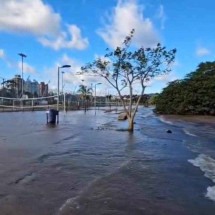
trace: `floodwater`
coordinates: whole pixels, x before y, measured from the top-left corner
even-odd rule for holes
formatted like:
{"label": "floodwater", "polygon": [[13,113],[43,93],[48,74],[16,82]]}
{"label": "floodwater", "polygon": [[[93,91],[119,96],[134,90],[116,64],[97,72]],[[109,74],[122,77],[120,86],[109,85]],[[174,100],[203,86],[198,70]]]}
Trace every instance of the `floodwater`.
{"label": "floodwater", "polygon": [[[116,112],[106,113],[102,110],[98,110],[96,114],[94,110],[85,112],[81,111],[68,112],[67,114],[60,113],[60,123],[56,126],[47,126],[45,112],[26,112],[0,113],[0,215],[104,215],[144,215],[186,215],[191,214],[200,215],[215,215],[215,124],[205,122],[203,123],[184,121],[179,118],[168,120],[154,115],[151,109],[140,107],[135,122],[135,130],[133,134],[122,130],[127,127],[127,122],[117,121]],[[173,133],[166,133],[169,128]]]}

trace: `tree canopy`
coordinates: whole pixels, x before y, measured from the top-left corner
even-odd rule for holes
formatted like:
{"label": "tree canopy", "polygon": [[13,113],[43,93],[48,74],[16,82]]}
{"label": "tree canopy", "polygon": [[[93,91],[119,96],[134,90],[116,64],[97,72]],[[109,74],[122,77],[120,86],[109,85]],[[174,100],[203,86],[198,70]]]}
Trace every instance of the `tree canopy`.
{"label": "tree canopy", "polygon": [[186,75],[184,79],[171,82],[169,84],[166,88],[164,88],[162,92],[158,97],[156,101],[156,111],[163,114],[181,114],[204,115],[215,115],[215,62],[210,62],[200,63],[195,71],[190,73]]}
{"label": "tree canopy", "polygon": [[[132,40],[134,33],[133,29],[125,39],[121,47],[117,47],[112,51],[108,49],[106,50],[107,52],[104,56],[97,59],[83,67],[82,68],[82,72],[90,72],[95,74],[105,79],[117,92],[119,96],[122,103],[129,122],[129,126],[128,130],[133,131],[134,122],[134,118],[137,111],[138,106],[143,94],[146,87],[146,83],[150,80],[159,75],[165,74],[170,71],[170,66],[174,59],[176,51],[176,49],[168,50],[159,43],[155,47],[151,48],[147,48],[141,47],[135,50],[131,45]],[[127,107],[123,97],[123,90],[126,89],[129,94],[129,104]],[[138,87],[140,93],[138,98],[134,105],[133,95],[135,87]]]}
{"label": "tree canopy", "polygon": [[92,88],[88,88],[87,86],[83,85],[79,85],[79,88],[77,92],[80,93],[82,98],[88,100],[90,95],[92,95]]}

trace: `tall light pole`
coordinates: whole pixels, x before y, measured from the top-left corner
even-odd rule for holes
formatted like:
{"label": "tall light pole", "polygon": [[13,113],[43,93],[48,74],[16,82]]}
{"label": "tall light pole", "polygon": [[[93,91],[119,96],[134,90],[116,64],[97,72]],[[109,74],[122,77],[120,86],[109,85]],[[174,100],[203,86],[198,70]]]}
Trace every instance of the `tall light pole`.
{"label": "tall light pole", "polygon": [[65,110],[65,99],[64,86],[64,81],[63,76],[65,72],[64,71],[60,72],[62,73],[62,90],[63,100],[62,98],[63,102],[64,110],[64,115],[66,111]]}
{"label": "tall light pole", "polygon": [[63,95],[64,86],[64,82],[63,84],[64,81],[63,76],[65,72],[64,71],[60,72],[62,73],[62,93]]}
{"label": "tall light pole", "polygon": [[95,86],[95,97],[94,101],[95,111],[95,116],[96,114],[96,86],[102,84],[100,83],[96,83]]}
{"label": "tall light pole", "polygon": [[21,92],[22,94],[21,94],[23,98],[23,86],[24,86],[23,81],[23,58],[26,58],[28,56],[22,53],[18,53],[19,56],[21,56],[22,62],[22,85]]}
{"label": "tall light pole", "polygon": [[60,69],[63,68],[68,68],[72,66],[70,65],[64,65],[59,67],[58,68],[58,82],[57,95],[57,111],[59,111],[59,86],[60,88],[59,84],[60,86],[59,80],[60,76],[59,78],[60,74]]}

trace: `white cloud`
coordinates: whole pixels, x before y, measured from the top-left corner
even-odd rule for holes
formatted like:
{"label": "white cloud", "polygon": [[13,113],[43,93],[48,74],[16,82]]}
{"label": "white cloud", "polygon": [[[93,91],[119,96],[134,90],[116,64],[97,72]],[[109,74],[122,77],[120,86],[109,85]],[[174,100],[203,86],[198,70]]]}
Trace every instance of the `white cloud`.
{"label": "white cloud", "polygon": [[0,49],[0,59],[3,58],[4,58],[5,54],[3,49]]}
{"label": "white cloud", "polygon": [[69,25],[68,28],[68,33],[66,32],[62,32],[56,39],[52,40],[49,39],[44,37],[39,39],[39,40],[41,43],[43,45],[47,47],[53,48],[54,50],[58,50],[64,48],[72,48],[76,49],[81,50],[85,49],[88,45],[88,39],[86,38],[82,38],[81,34],[81,30],[75,25]]}
{"label": "white cloud", "polygon": [[[5,53],[3,49],[0,49],[0,59],[4,59],[3,60],[10,69],[20,72],[22,71],[22,64],[21,59],[17,64],[17,61],[15,61],[9,58],[8,57]],[[32,74],[36,75],[37,74],[36,69],[32,66],[25,62],[23,62],[23,73],[26,74]]]}
{"label": "white cloud", "polygon": [[58,14],[53,11],[51,7],[47,5],[41,0],[36,0],[32,1],[26,0],[1,0],[0,15],[0,30],[9,32],[28,33],[35,35],[45,35],[56,34],[60,29],[60,24],[61,18]]}
{"label": "white cloud", "polygon": [[133,44],[137,46],[141,46],[148,47],[154,46],[159,40],[158,36],[152,22],[149,18],[145,18],[143,15],[143,6],[137,4],[135,0],[119,0],[117,5],[112,12],[108,14],[104,24],[104,27],[99,29],[97,32],[109,46],[114,48],[117,46],[121,45],[125,38],[130,32],[133,29],[135,29],[135,34],[133,40]]}
{"label": "white cloud", "polygon": [[165,15],[164,6],[162,5],[160,5],[158,11],[158,18],[160,19],[161,23],[161,28],[162,30],[165,29],[166,13]]}
{"label": "white cloud", "polygon": [[199,57],[206,56],[210,54],[210,50],[204,47],[198,47],[196,50],[196,55]]}
{"label": "white cloud", "polygon": [[178,76],[174,71],[160,76],[158,76],[151,80],[147,83],[146,91],[144,92],[149,93],[156,93],[161,92],[163,88],[167,87],[168,83],[177,79],[178,79]]}
{"label": "white cloud", "polygon": [[66,31],[62,31],[62,19],[59,13],[54,12],[52,8],[41,0],[18,0],[1,0],[0,15],[0,31],[8,32],[12,33],[29,34],[36,36],[41,44],[48,47],[58,50],[62,48],[67,48],[71,49],[73,48],[81,50],[86,48],[88,46],[88,42],[87,38],[82,38],[81,31],[77,26],[73,25],[68,25]]}
{"label": "white cloud", "polygon": [[[33,74],[37,73],[36,72],[35,68],[34,68],[30,65],[24,62],[23,65],[23,73]],[[22,62],[19,62],[18,64],[18,68],[21,72],[22,68]]]}
{"label": "white cloud", "polygon": [[75,75],[78,72],[80,72],[80,69],[82,65],[81,63],[75,60],[70,58],[67,54],[63,55],[61,59],[57,62],[50,68],[45,69],[45,70],[42,74],[43,77],[39,77],[46,82],[50,81],[49,86],[50,89],[53,90],[57,90],[58,76],[58,67],[60,66],[67,65],[71,65],[71,67],[69,68],[62,68],[59,70],[60,80],[59,78],[60,85],[60,89],[62,89],[62,72],[64,72],[63,78],[64,80],[66,91],[74,91],[74,88],[80,85],[81,83],[81,79],[82,77]]}
{"label": "white cloud", "polygon": [[157,81],[160,81],[166,83],[170,82],[177,79],[177,77],[175,73],[173,72],[169,72],[171,73],[165,73],[167,74],[160,75],[154,78],[156,79],[153,80]]}

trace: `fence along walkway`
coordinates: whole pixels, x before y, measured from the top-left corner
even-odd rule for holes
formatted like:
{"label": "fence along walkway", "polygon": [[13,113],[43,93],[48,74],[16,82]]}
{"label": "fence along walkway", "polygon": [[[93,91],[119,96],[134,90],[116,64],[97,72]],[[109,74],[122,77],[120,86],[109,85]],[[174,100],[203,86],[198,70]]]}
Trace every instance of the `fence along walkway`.
{"label": "fence along walkway", "polygon": [[56,105],[55,98],[58,96],[49,96],[47,97],[31,98],[27,99],[23,98],[14,98],[0,97],[0,110],[3,111],[14,111],[35,110],[46,109],[49,107],[53,107],[53,109]]}

